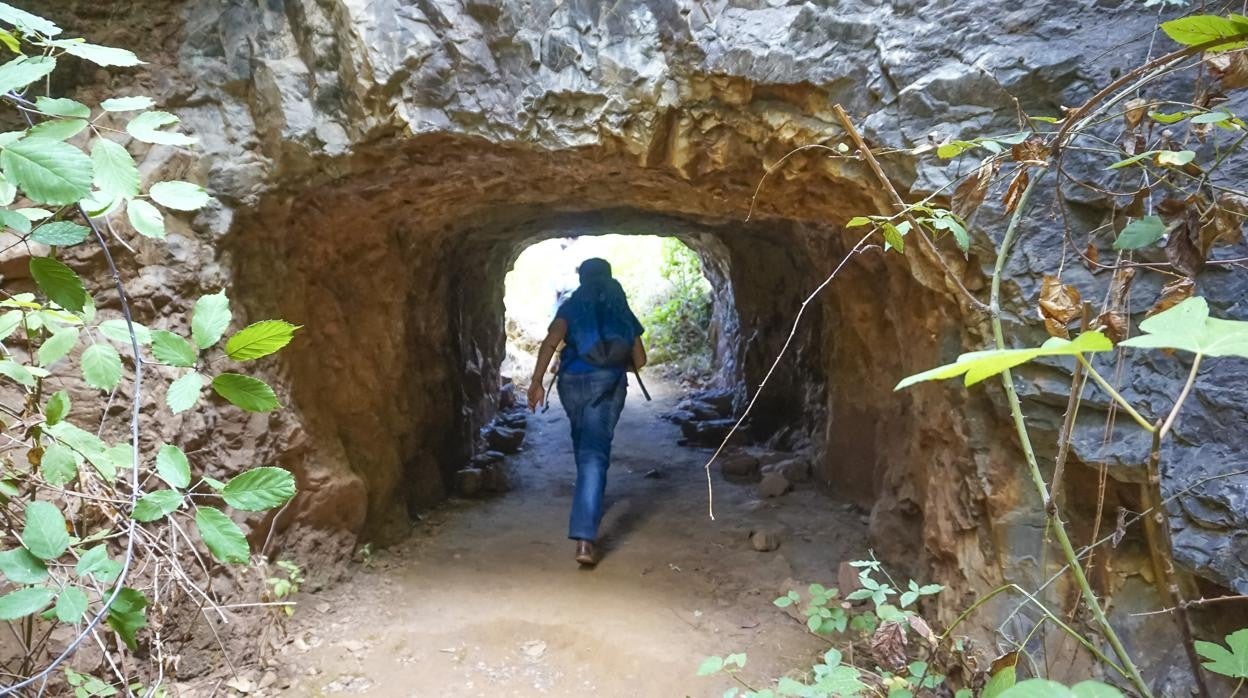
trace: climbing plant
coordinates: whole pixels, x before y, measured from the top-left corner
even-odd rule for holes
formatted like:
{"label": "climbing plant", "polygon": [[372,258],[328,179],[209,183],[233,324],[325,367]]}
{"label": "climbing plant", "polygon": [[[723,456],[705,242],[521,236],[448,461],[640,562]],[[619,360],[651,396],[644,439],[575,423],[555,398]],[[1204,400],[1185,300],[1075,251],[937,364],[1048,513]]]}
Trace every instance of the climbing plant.
{"label": "climbing plant", "polygon": [[[164,681],[177,659],[167,643],[184,632],[172,618],[225,610],[210,580],[217,566],[249,565],[255,553],[231,512],[261,512],[284,506],[296,492],[292,474],[280,468],[260,465],[220,481],[206,475],[203,459],[173,443],[162,443],[146,425],[155,416],[187,413],[206,404],[205,390],[245,412],[268,412],[280,406],[274,389],[245,370],[288,345],[298,328],[282,320],[263,320],[231,333],[235,318],[225,291],[203,295],[184,313],[171,313],[154,328],[139,323],[113,253],[132,233],[161,241],[166,235],[166,216],[194,212],[212,204],[211,194],[195,182],[172,180],[145,183],[131,150],[193,147],[197,139],[178,130],[179,119],[145,96],[119,93],[92,105],[47,93],[53,72],[75,62],[106,68],[128,68],[142,63],[131,51],[64,37],[61,27],[44,18],[0,2],[0,50],[9,55],[0,68],[0,96],[21,127],[0,134],[0,218],[8,257],[25,258],[28,276],[5,277],[0,295],[0,418],[4,439],[0,478],[0,582],[0,622],[8,623],[21,651],[1,657],[0,693],[70,688],[76,695],[165,694]],[[106,661],[98,675],[61,668],[65,659],[86,642],[103,650]],[[272,582],[269,598],[282,605],[298,581],[297,570]],[[113,404],[129,401],[126,426],[115,424]]]}
{"label": "climbing plant", "polygon": [[657,300],[643,322],[646,328],[652,362],[659,364],[667,364],[684,373],[703,374],[709,370],[711,355],[709,331],[712,311],[711,288],[701,271],[701,263],[696,253],[678,240],[665,237],[662,248],[661,276],[669,283],[669,289]]}
{"label": "climbing plant", "polygon": [[[1248,192],[1216,175],[1248,139],[1248,124],[1230,108],[1226,93],[1248,86],[1248,16],[1195,14],[1159,24],[1159,30],[1180,47],[1121,74],[1086,102],[1057,115],[1019,113],[1018,131],[922,146],[913,154],[943,160],[975,158],[965,174],[921,201],[905,203],[844,110],[834,107],[849,142],[825,147],[836,157],[858,158],[872,171],[894,206],[892,212],[857,215],[845,227],[862,231],[862,238],[816,293],[827,286],[846,262],[872,245],[904,255],[916,250],[929,263],[945,268],[947,289],[963,309],[985,323],[989,348],[962,354],[955,362],[902,379],[898,391],[925,381],[962,377],[968,387],[993,377],[1000,380],[1018,440],[1024,468],[1047,516],[1046,536],[1052,536],[1064,564],[1053,580],[1066,575],[1078,590],[1080,610],[1096,631],[1081,632],[1043,604],[1043,593],[1008,584],[989,593],[960,615],[954,627],[1000,593],[1014,595],[1040,615],[1030,634],[1017,643],[1008,666],[946,686],[946,690],[989,698],[1028,696],[1118,696],[1119,689],[1089,682],[1066,687],[1040,677],[1018,682],[1013,667],[1037,630],[1050,623],[1071,635],[1115,679],[1141,697],[1156,695],[1105,612],[1105,603],[1084,572],[1091,553],[1141,523],[1164,613],[1172,613],[1198,695],[1209,696],[1206,672],[1244,681],[1245,630],[1230,634],[1223,644],[1195,640],[1187,612],[1193,606],[1243,597],[1185,598],[1192,584],[1175,566],[1161,483],[1161,452],[1201,370],[1222,356],[1248,358],[1248,322],[1219,318],[1195,291],[1199,274],[1208,267],[1241,264],[1243,259],[1219,259],[1215,253],[1221,244],[1240,241],[1248,208]],[[1089,381],[1103,389],[1115,406],[1152,440],[1141,467],[1141,509],[1109,535],[1094,534],[1084,547],[1077,548],[1066,526],[1061,494],[1074,423]],[[1052,196],[1067,248],[1091,270],[1110,274],[1109,288],[1099,308],[1057,269],[1043,279],[1036,310],[1051,338],[1039,346],[1019,349],[1004,333],[1001,302],[1007,264],[1036,212],[1030,201],[1037,190]],[[1069,399],[1052,470],[1041,469],[1010,369],[1041,358],[1073,365]],[[1164,412],[1149,416],[1116,388],[1118,377],[1097,366],[1097,356],[1130,351],[1162,351],[1187,357],[1187,376]],[[904,686],[858,664],[843,670],[844,652],[838,650],[798,680],[759,690],[742,683],[747,696],[855,695],[819,687],[831,675],[863,682],[862,695],[916,696],[926,688],[903,676]],[[971,252],[975,215],[994,190],[1009,221],[996,251],[987,303],[970,292],[950,268],[948,257]],[[1168,279],[1134,334],[1126,301],[1135,277],[1155,273]],[[1075,226],[1068,198],[1075,189],[1113,203],[1109,220],[1089,231]],[[1084,165],[1100,163],[1101,178],[1071,175],[1067,158],[1073,155]],[[812,603],[811,630],[818,633],[839,615]],[[705,665],[738,673],[746,666],[744,654]],[[1197,75],[1191,97],[1172,95],[1183,74]],[[952,626],[933,642],[933,654],[950,649]],[[792,594],[778,600],[782,606],[801,600]],[[943,237],[952,238],[952,249],[941,248]],[[1107,245],[1114,258],[1101,259]]]}

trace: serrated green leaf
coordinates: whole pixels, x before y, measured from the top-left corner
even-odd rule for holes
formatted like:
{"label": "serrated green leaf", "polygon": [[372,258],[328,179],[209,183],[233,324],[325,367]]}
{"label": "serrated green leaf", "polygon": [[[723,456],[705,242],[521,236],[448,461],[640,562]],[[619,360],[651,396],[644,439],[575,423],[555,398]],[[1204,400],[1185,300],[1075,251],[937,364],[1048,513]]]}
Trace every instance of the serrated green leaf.
{"label": "serrated green leaf", "polygon": [[134,466],[134,455],[132,447],[130,443],[120,443],[110,446],[106,449],[108,456],[115,466],[120,469],[128,469]]}
{"label": "serrated green leaf", "polygon": [[1073,341],[1052,337],[1040,347],[1027,349],[987,350],[964,353],[953,363],[910,376],[898,383],[894,390],[899,390],[924,381],[945,379],[965,375],[965,385],[970,386],[994,375],[1042,356],[1060,356],[1109,351],[1113,349],[1113,343],[1098,331],[1088,331],[1078,336]]}
{"label": "serrated green leaf", "polygon": [[52,37],[61,33],[61,29],[54,23],[44,18],[14,7],[6,3],[0,2],[0,21],[7,23],[28,34],[40,34],[46,37]]}
{"label": "serrated green leaf", "polygon": [[163,213],[149,202],[139,199],[133,199],[127,203],[127,213],[128,219],[137,232],[147,237],[158,239],[164,239],[166,235]]}
{"label": "serrated green leaf", "polygon": [[94,168],[94,184],[99,190],[112,197],[129,199],[138,195],[140,190],[140,173],[130,153],[121,145],[106,138],[97,138],[91,147],[91,158]]}
{"label": "serrated green leaf", "polygon": [[77,135],[87,128],[88,122],[84,119],[55,118],[43,122],[32,127],[28,132],[28,136],[34,138],[45,138],[57,141],[64,141]]}
{"label": "serrated green leaf", "polygon": [[198,402],[205,380],[204,376],[196,372],[190,372],[177,379],[169,386],[166,397],[166,404],[175,415],[191,408]]}
{"label": "serrated green leaf", "polygon": [[241,409],[252,412],[265,412],[273,410],[280,406],[275,394],[271,387],[262,381],[248,376],[231,373],[224,373],[215,377],[212,381],[213,390],[220,396]]}
{"label": "serrated green leaf", "polygon": [[107,623],[122,639],[131,651],[136,651],[136,632],[147,625],[145,614],[148,601],[139,591],[123,586],[109,609]]}
{"label": "serrated green leaf", "polygon": [[190,485],[191,477],[189,462],[183,451],[176,446],[169,444],[163,444],[159,447],[156,459],[156,467],[158,476],[173,488],[184,489]]}
{"label": "serrated green leaf", "polygon": [[197,362],[198,354],[193,345],[177,334],[163,330],[156,330],[151,333],[152,339],[152,352],[157,360],[170,366],[185,367],[193,366]]}
{"label": "serrated green leaf", "polygon": [[0,165],[7,180],[16,184],[34,201],[47,204],[62,205],[75,203],[89,194],[93,172],[90,158],[78,148],[63,142],[46,138],[27,137],[10,144],[0,152]]}
{"label": "serrated green leaf", "polygon": [[[1187,46],[1199,45],[1218,39],[1229,39],[1226,43],[1207,50],[1211,52],[1225,51],[1248,46],[1248,27],[1235,22],[1230,19],[1212,15],[1192,15],[1162,23],[1160,27],[1169,37],[1178,43]],[[1233,40],[1242,37],[1243,40],[1237,41]]]}
{"label": "serrated green leaf", "polygon": [[22,92],[28,85],[49,75],[56,68],[56,58],[41,56],[35,56],[29,57],[21,56],[0,66],[0,94],[6,94],[12,92]]}
{"label": "serrated green leaf", "polygon": [[215,508],[201,507],[196,510],[195,521],[201,538],[215,559],[226,564],[239,563],[246,563],[250,556],[250,549],[242,530],[227,516]]}
{"label": "serrated green leaf", "polygon": [[112,391],[119,385],[122,375],[122,365],[120,355],[112,345],[105,343],[98,343],[92,345],[85,350],[81,357],[82,374],[88,385],[103,391]]}
{"label": "serrated green leaf", "polygon": [[32,241],[52,246],[70,246],[82,243],[91,233],[90,229],[82,225],[66,221],[55,221],[41,225],[33,231],[30,238]]}
{"label": "serrated green leaf", "polygon": [[264,511],[283,505],[295,495],[296,489],[295,479],[291,473],[281,468],[261,465],[231,478],[221,492],[227,504],[237,509],[245,511]]}
{"label": "serrated green leaf", "polygon": [[177,146],[187,146],[196,142],[195,138],[173,131],[162,130],[180,123],[180,119],[175,115],[162,111],[142,112],[126,125],[126,131],[137,140],[153,144]]}
{"label": "serrated green leaf", "polygon": [[90,119],[91,109],[84,104],[68,98],[51,98],[39,95],[36,99],[36,107],[39,112],[47,115],[83,119]]}
{"label": "serrated green leaf", "polygon": [[11,183],[2,175],[0,175],[0,206],[7,206],[11,204],[15,201],[17,193],[17,187]]}
{"label": "serrated green leaf", "polygon": [[38,350],[37,355],[39,365],[46,367],[67,355],[77,343],[79,335],[79,330],[73,326],[58,331],[45,340]]}
{"label": "serrated green leaf", "polygon": [[67,421],[61,421],[54,424],[45,424],[44,432],[84,457],[106,481],[113,482],[116,478],[116,465],[109,455],[107,446],[99,437],[78,427]]}
{"label": "serrated green leaf", "polygon": [[724,665],[724,661],[722,657],[716,656],[711,656],[704,659],[698,667],[697,672],[697,676],[706,676],[714,674],[722,670]]}
{"label": "serrated green leaf", "polygon": [[103,584],[110,584],[115,581],[121,570],[122,565],[108,556],[107,545],[101,544],[81,554],[75,568],[75,574],[80,577],[93,576]]}
{"label": "serrated green leaf", "polygon": [[94,218],[98,218],[111,214],[119,207],[121,200],[99,191],[92,191],[78,202],[80,206],[84,209],[89,217]]}
{"label": "serrated green leaf", "polygon": [[190,211],[197,210],[207,205],[211,198],[205,189],[201,186],[190,182],[180,181],[166,181],[153,184],[149,190],[149,194],[153,200],[167,208],[184,211]]}
{"label": "serrated green leaf", "polygon": [[69,412],[72,404],[68,393],[63,390],[55,393],[50,397],[45,408],[45,420],[47,424],[53,425],[61,421]]}
{"label": "serrated green leaf", "polygon": [[132,515],[135,520],[141,522],[149,522],[157,520],[178,509],[184,500],[179,492],[169,489],[163,489],[144,494],[136,503]]}
{"label": "serrated green leaf", "polygon": [[196,344],[202,349],[206,349],[217,343],[224,333],[232,318],[228,298],[223,290],[215,294],[201,296],[195,304],[192,315],[192,336]]}
{"label": "serrated green leaf", "polygon": [[66,528],[66,521],[60,510],[52,503],[41,501],[33,501],[26,506],[24,527],[21,536],[22,545],[35,556],[44,560],[52,560],[58,558],[68,549],[70,538]]}
{"label": "serrated green leaf", "polygon": [[968,141],[955,140],[937,147],[937,156],[942,159],[950,159],[959,155],[969,149],[976,147],[976,143]]}
{"label": "serrated green leaf", "polygon": [[1185,300],[1171,308],[1147,319],[1140,323],[1141,334],[1123,341],[1120,346],[1143,348],[1177,349],[1212,357],[1237,356],[1248,357],[1248,321],[1235,321],[1211,318],[1206,299],[1196,296]]}
{"label": "serrated green leaf", "polygon": [[29,263],[29,268],[32,278],[48,298],[62,307],[73,312],[82,312],[86,301],[86,292],[82,282],[76,273],[58,260],[48,257],[32,257]]}
{"label": "serrated green leaf", "polygon": [[73,452],[62,444],[56,443],[48,446],[44,453],[40,463],[40,470],[47,481],[54,486],[62,486],[72,481],[77,477],[77,460]]}
{"label": "serrated green leaf", "polygon": [[63,49],[66,53],[92,62],[103,67],[129,67],[143,64],[134,53],[128,50],[87,43],[81,39],[64,39],[42,42],[46,46]]}
{"label": "serrated green leaf", "polygon": [[51,589],[44,587],[30,587],[13,591],[0,597],[0,621],[13,621],[33,614],[47,607],[53,601],[54,593]]}
{"label": "serrated green leaf", "polygon": [[20,585],[40,583],[49,577],[45,563],[24,548],[20,547],[0,553],[0,570],[10,582]]}
{"label": "serrated green leaf", "polygon": [[238,361],[249,361],[272,354],[289,344],[294,334],[300,327],[281,320],[266,320],[252,324],[230,337],[226,345],[226,352],[229,357]]}
{"label": "serrated green leaf", "polygon": [[0,209],[0,224],[12,229],[22,234],[28,234],[31,230],[31,221],[26,217],[15,211],[4,209]]}
{"label": "serrated green leaf", "polygon": [[[124,318],[116,318],[102,321],[97,329],[108,339],[128,347],[131,345],[131,340],[129,328]],[[141,323],[133,323],[135,337],[140,345],[149,345],[153,342],[150,330]]]}
{"label": "serrated green leaf", "polygon": [[63,623],[75,624],[82,620],[88,607],[88,598],[82,590],[74,586],[67,586],[60,593],[55,606],[56,617]]}
{"label": "serrated green leaf", "polygon": [[790,598],[786,596],[776,598],[772,604],[780,608],[785,608],[793,605],[794,601]]}
{"label": "serrated green leaf", "polygon": [[121,112],[145,110],[156,104],[152,98],[144,96],[111,98],[103,100],[100,105],[105,111],[112,112]]}
{"label": "serrated green leaf", "polygon": [[1248,678],[1248,629],[1240,629],[1225,637],[1227,647],[1212,642],[1198,641],[1194,643],[1196,651],[1200,656],[1206,660],[1203,665],[1208,671],[1233,678]]}
{"label": "serrated green leaf", "polygon": [[5,376],[28,388],[33,388],[37,382],[36,378],[29,368],[11,360],[0,360],[0,374]]}

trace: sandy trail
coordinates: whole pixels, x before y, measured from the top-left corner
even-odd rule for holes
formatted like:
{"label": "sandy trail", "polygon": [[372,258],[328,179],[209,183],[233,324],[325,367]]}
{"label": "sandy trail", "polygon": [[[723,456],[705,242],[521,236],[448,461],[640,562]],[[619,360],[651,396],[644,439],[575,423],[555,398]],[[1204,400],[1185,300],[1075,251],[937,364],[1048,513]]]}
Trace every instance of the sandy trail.
{"label": "sandy trail", "polygon": [[[609,509],[603,526],[605,557],[595,570],[577,568],[565,532],[574,472],[566,420],[559,405],[531,418],[523,452],[511,457],[514,491],[490,500],[453,500],[427,516],[407,543],[378,553],[347,582],[322,593],[302,595],[289,642],[279,658],[297,676],[282,695],[307,696],[353,693],[375,696],[720,696],[731,684],[725,677],[697,678],[694,671],[705,655],[744,651],[750,656],[745,678],[764,682],[812,657],[822,643],[769,603],[787,580],[834,582],[838,562],[862,556],[865,536],[859,513],[806,487],[781,498],[759,502],[751,486],[724,483],[716,474],[717,521],[707,518],[703,451],[676,446],[679,430],[658,418],[678,397],[670,386],[655,385],[655,402],[647,403],[632,389],[617,435],[608,488]],[[779,551],[755,553],[747,538],[751,529],[778,524],[788,528]]]}

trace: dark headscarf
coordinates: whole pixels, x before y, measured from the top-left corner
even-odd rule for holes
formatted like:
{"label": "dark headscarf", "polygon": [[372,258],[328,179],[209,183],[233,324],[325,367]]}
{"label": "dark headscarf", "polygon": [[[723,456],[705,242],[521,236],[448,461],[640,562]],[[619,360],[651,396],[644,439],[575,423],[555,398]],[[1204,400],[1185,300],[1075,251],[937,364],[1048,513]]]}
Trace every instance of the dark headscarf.
{"label": "dark headscarf", "polygon": [[611,266],[607,260],[599,258],[590,258],[583,261],[577,270],[580,280],[580,287],[572,294],[582,302],[590,303],[599,310],[630,313],[626,295],[621,285],[613,278]]}

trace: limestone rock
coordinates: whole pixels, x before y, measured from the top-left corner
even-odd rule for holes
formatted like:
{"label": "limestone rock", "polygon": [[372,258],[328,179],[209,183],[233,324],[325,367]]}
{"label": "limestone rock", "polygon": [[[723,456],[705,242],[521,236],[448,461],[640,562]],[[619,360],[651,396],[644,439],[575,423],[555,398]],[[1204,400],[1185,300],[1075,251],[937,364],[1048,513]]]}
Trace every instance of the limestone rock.
{"label": "limestone rock", "polygon": [[794,483],[806,482],[810,479],[811,469],[809,461],[804,458],[798,457],[771,463],[762,467],[762,473],[777,473],[785,477],[789,482]]}
{"label": "limestone rock", "polygon": [[789,492],[793,486],[783,475],[773,472],[763,475],[757,486],[757,490],[760,495],[764,497],[776,497],[781,496]]}
{"label": "limestone rock", "polygon": [[741,452],[722,456],[719,460],[719,465],[721,472],[726,479],[741,481],[758,481],[760,472],[759,462],[756,457],[748,453]]}
{"label": "limestone rock", "polygon": [[485,466],[482,470],[482,489],[491,493],[503,493],[509,491],[511,486],[509,472],[505,462],[500,461]]}
{"label": "limestone rock", "polygon": [[456,489],[459,494],[466,497],[474,497],[481,493],[484,484],[483,473],[482,469],[472,467],[464,468],[456,472]]}
{"label": "limestone rock", "polygon": [[775,527],[771,527],[760,530],[754,531],[750,534],[750,542],[754,550],[760,552],[770,552],[779,548],[782,541],[782,533],[780,529]]}
{"label": "limestone rock", "polygon": [[486,442],[490,449],[507,454],[515,453],[519,450],[525,436],[525,430],[499,425],[488,427],[485,433]]}

